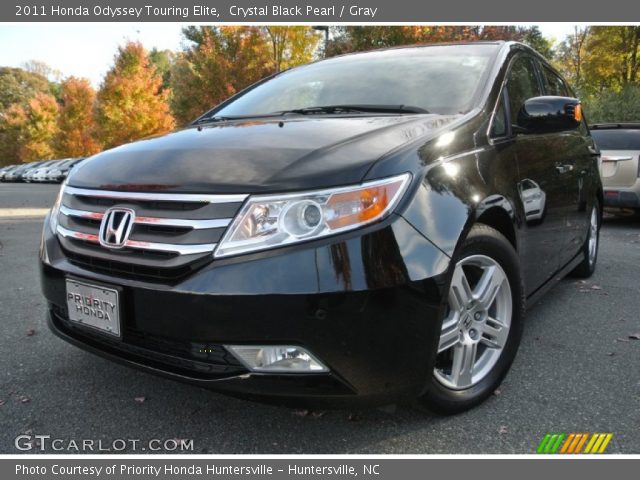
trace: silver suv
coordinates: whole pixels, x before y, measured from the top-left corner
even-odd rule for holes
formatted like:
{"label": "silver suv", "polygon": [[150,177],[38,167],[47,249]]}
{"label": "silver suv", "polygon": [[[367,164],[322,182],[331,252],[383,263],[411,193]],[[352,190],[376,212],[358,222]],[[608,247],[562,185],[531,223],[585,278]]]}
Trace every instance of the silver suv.
{"label": "silver suv", "polygon": [[640,212],[640,123],[617,123],[613,124],[595,124],[590,126],[593,138],[601,151],[601,173],[604,190],[604,207],[612,207],[630,209]]}

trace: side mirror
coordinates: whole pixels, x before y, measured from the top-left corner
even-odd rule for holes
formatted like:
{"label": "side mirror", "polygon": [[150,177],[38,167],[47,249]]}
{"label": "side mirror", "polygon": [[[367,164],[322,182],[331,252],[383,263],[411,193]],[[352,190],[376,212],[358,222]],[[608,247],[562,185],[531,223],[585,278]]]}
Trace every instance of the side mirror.
{"label": "side mirror", "polygon": [[554,96],[542,96],[531,98],[525,101],[518,114],[517,125],[522,128],[525,132],[536,133],[542,133],[572,130],[580,126],[582,119],[582,111],[580,102],[577,98]]}

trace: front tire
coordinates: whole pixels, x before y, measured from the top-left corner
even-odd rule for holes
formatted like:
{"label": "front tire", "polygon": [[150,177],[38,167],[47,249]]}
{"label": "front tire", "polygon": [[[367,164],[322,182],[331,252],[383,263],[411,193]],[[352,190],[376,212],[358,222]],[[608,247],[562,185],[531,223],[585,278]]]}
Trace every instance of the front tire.
{"label": "front tire", "polygon": [[510,242],[498,231],[484,224],[477,224],[471,230],[456,257],[456,262],[449,287],[448,306],[442,325],[435,366],[420,401],[431,410],[443,414],[455,414],[476,406],[493,393],[506,375],[517,352],[522,333],[524,313],[524,293],[518,256]]}

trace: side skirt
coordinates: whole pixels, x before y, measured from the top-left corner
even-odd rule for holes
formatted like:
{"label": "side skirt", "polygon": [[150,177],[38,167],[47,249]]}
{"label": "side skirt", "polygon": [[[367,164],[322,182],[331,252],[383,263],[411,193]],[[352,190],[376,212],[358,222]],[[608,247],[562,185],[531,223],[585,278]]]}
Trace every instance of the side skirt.
{"label": "side skirt", "polygon": [[581,263],[584,258],[583,252],[580,252],[577,256],[556,273],[540,287],[529,296],[526,300],[526,306],[527,310],[534,306],[537,301],[551,288],[564,278]]}

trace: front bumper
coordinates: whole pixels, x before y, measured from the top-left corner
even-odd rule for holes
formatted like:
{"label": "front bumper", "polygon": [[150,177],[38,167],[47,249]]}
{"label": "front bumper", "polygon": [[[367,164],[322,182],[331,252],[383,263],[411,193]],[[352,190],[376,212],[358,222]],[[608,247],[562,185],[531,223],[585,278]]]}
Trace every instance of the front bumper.
{"label": "front bumper", "polygon": [[[80,347],[116,361],[154,373],[227,393],[282,403],[340,405],[344,402],[385,403],[420,394],[432,369],[440,328],[449,258],[400,217],[393,215],[380,225],[318,244],[311,244],[212,262],[185,278],[172,284],[143,281],[91,271],[67,258],[46,220],[40,254],[42,287],[49,306],[49,325],[55,334]],[[64,279],[68,276],[121,289],[121,340],[83,329],[67,319]],[[223,347],[228,344],[299,345],[309,350],[330,369],[329,373],[282,374],[251,374]]]}

